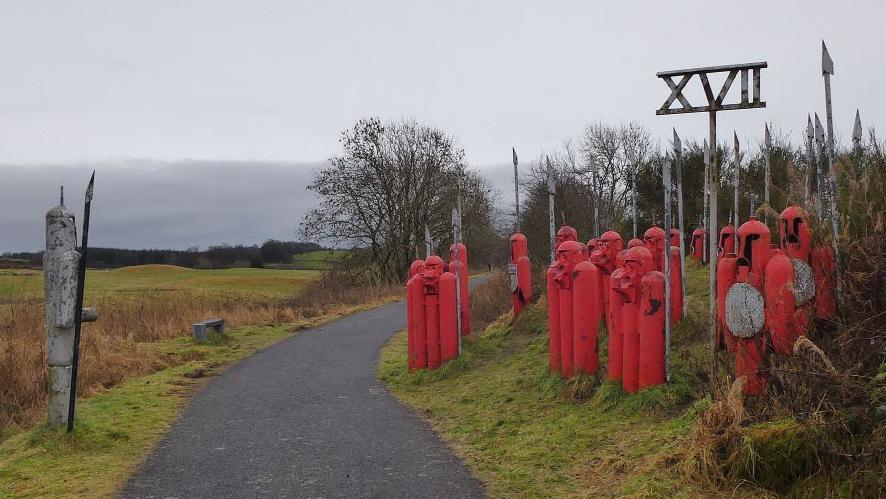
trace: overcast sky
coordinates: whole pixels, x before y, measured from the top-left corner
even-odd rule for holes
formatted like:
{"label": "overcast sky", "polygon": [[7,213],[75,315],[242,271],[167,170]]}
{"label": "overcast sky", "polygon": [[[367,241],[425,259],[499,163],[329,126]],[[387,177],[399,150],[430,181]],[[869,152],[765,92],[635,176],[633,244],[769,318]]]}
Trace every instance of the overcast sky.
{"label": "overcast sky", "polygon": [[[767,120],[794,134],[804,126],[807,111],[823,111],[819,40],[825,38],[835,62],[833,94],[837,132],[848,137],[857,106],[866,126],[886,123],[886,98],[883,91],[886,2],[783,1],[485,2],[469,1],[424,2],[160,1],[4,1],[0,8],[0,166],[0,214],[0,251],[41,247],[40,231],[16,230],[24,195],[42,215],[58,181],[47,176],[56,171],[73,172],[71,165],[97,165],[122,193],[153,190],[155,218],[140,234],[136,224],[116,226],[106,241],[129,246],[191,246],[221,242],[252,242],[280,234],[291,233],[310,198],[300,184],[275,206],[277,215],[260,226],[235,222],[257,219],[259,213],[247,213],[208,231],[190,214],[190,195],[163,195],[173,187],[149,173],[172,168],[183,174],[175,189],[198,179],[209,197],[215,187],[233,197],[221,201],[226,207],[268,207],[268,192],[231,181],[242,172],[235,162],[218,166],[220,174],[205,174],[218,163],[180,160],[245,161],[272,179],[260,186],[275,188],[274,174],[309,179],[308,168],[338,152],[338,133],[362,116],[409,117],[443,128],[458,138],[473,165],[486,168],[508,162],[512,145],[527,159],[578,134],[588,121],[639,121],[664,141],[673,125],[687,138],[704,136],[708,122],[703,114],[656,118],[654,112],[670,92],[654,74],[661,70],[767,60],[762,86],[767,109],[720,113],[721,138],[735,128],[745,143],[757,141]],[[104,204],[124,220],[127,206]]]}

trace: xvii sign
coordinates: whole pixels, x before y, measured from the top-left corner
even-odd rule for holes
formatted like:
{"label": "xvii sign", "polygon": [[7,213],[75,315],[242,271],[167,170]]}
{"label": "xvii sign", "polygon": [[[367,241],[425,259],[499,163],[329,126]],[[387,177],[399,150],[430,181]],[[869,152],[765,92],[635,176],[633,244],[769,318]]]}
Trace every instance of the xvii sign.
{"label": "xvii sign", "polygon": [[[760,100],[760,80],[761,70],[767,67],[767,62],[750,63],[658,72],[656,76],[662,79],[671,90],[671,94],[656,112],[657,115],[677,114],[697,112],[708,112],[726,110],[761,108],[766,107],[766,103]],[[694,75],[698,75],[708,102],[707,106],[692,106],[683,91]],[[740,72],[741,76],[741,97],[740,102],[731,104],[723,104],[724,100],[734,81]],[[723,72],[729,72],[718,94],[715,96],[711,87],[708,75]],[[749,95],[749,78],[753,79],[752,95]],[[678,100],[682,107],[671,109],[672,104]],[[679,83],[674,82],[674,77],[680,77]]]}

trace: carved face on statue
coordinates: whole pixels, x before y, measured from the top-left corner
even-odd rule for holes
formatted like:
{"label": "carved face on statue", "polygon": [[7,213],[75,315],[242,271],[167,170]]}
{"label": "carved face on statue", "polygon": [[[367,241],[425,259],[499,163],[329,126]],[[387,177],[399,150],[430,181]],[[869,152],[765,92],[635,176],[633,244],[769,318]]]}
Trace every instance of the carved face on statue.
{"label": "carved face on statue", "polygon": [[653,226],[644,233],[644,246],[651,252],[654,264],[654,270],[661,270],[663,266],[662,262],[664,254],[665,244],[665,231],[659,227]]}
{"label": "carved face on statue", "polygon": [[624,263],[622,268],[618,272],[613,274],[613,278],[617,278],[619,282],[616,289],[624,298],[626,302],[632,303],[636,303],[638,299],[637,294],[640,288],[642,278],[651,268],[652,255],[648,249],[638,246],[627,250],[622,257]]}
{"label": "carved face on statue", "polygon": [[737,263],[738,267],[739,281],[747,282],[755,287],[761,288],[765,269],[771,253],[770,246],[770,232],[767,226],[759,221],[754,216],[749,221],[743,224],[738,230],[739,250]]}
{"label": "carved face on statue", "polygon": [[578,241],[578,235],[577,230],[570,226],[564,224],[558,231],[556,235],[555,241],[556,247],[559,247],[562,242],[569,241]]}
{"label": "carved face on statue", "polygon": [[718,246],[718,254],[721,258],[726,254],[734,251],[735,247],[735,229],[732,224],[728,224],[722,228],[720,232]]}
{"label": "carved face on statue", "polygon": [[606,273],[612,273],[617,267],[617,257],[622,248],[622,238],[617,232],[611,231],[606,231],[600,238],[590,257],[591,262],[598,266]]}
{"label": "carved face on statue", "polygon": [[571,274],[576,264],[583,261],[581,244],[576,241],[565,241],[558,246],[556,253],[556,271],[554,279],[562,284],[560,286],[568,287],[571,282]]}
{"label": "carved face on statue", "polygon": [[680,241],[681,235],[679,229],[673,227],[670,231],[670,245],[676,247],[680,248]]}
{"label": "carved face on statue", "polygon": [[651,251],[655,250],[656,251],[664,249],[664,238],[665,234],[664,230],[656,226],[652,226],[644,234],[644,246]]}
{"label": "carved face on statue", "polygon": [[435,255],[430,255],[426,260],[424,265],[424,269],[423,276],[427,279],[436,278],[443,274],[444,270],[444,262],[439,256]]}
{"label": "carved face on statue", "polygon": [[811,249],[811,231],[809,227],[807,215],[803,209],[796,206],[790,206],[783,211],[780,215],[779,224],[779,243],[786,256],[808,262]]}
{"label": "carved face on statue", "polygon": [[704,229],[698,228],[693,230],[692,234],[690,247],[692,252],[696,258],[701,258],[702,256],[705,233]]}
{"label": "carved face on statue", "polygon": [[424,271],[424,261],[419,259],[413,261],[410,267],[409,276],[410,278],[418,274],[422,274]]}

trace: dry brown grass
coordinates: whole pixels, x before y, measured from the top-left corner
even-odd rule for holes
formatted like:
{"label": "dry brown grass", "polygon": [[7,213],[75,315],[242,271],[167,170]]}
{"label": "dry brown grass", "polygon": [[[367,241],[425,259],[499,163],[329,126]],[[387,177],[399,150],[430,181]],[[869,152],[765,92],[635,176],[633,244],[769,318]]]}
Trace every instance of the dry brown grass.
{"label": "dry brown grass", "polygon": [[513,306],[512,297],[509,286],[509,275],[501,270],[488,274],[485,282],[473,290],[471,296],[471,331],[481,331],[488,325],[494,322],[503,314],[511,310]]}
{"label": "dry brown grass", "polygon": [[[89,304],[99,309],[100,320],[83,326],[79,383],[82,393],[87,394],[106,389],[128,378],[144,374],[185,361],[173,353],[162,352],[149,344],[161,340],[190,335],[190,323],[202,318],[224,317],[231,327],[242,325],[278,325],[329,314],[344,306],[380,302],[402,293],[398,286],[368,290],[337,284],[334,279],[323,278],[310,285],[296,298],[285,300],[256,296],[179,291],[149,291],[137,294],[109,295]],[[44,416],[47,386],[44,352],[43,304],[39,299],[12,297],[0,303],[0,424],[0,432],[6,428],[33,424]]]}
{"label": "dry brown grass", "polygon": [[[883,221],[886,217],[886,159],[879,151],[868,158],[864,172],[842,176],[841,194],[843,277],[845,296],[839,318],[816,321],[789,357],[769,356],[769,390],[760,397],[742,399],[739,388],[722,378],[712,389],[712,404],[701,416],[682,451],[682,466],[688,476],[726,490],[745,484],[791,495],[834,496],[875,496],[886,490],[886,428],[883,423],[886,404],[886,292],[886,238]],[[827,244],[831,237],[829,225],[819,223],[814,205],[810,210],[815,242]],[[760,211],[774,218],[777,214],[762,207]],[[849,164],[844,157],[841,168]]]}
{"label": "dry brown grass", "polygon": [[323,274],[318,281],[293,298],[283,301],[281,305],[283,309],[292,311],[302,318],[310,318],[328,314],[343,306],[347,306],[382,302],[396,296],[405,298],[405,288],[401,285],[372,286],[366,285],[357,285],[335,269],[331,269]]}

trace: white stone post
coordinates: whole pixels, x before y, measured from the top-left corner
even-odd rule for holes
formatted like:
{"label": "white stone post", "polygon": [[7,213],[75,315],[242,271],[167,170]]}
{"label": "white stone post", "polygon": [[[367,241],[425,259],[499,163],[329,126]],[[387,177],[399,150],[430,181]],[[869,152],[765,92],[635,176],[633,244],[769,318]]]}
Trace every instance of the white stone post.
{"label": "white stone post", "polygon": [[76,231],[74,215],[61,204],[46,212],[46,244],[43,263],[45,299],[44,303],[46,342],[46,356],[48,365],[49,385],[49,400],[48,425],[53,428],[66,425],[67,420],[72,366],[77,280],[77,272],[80,256],[76,249]]}

